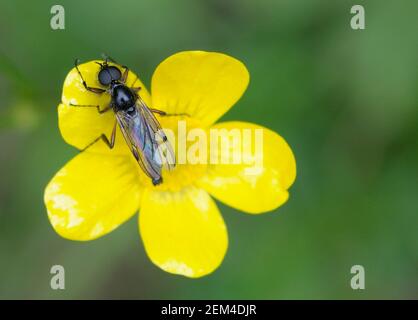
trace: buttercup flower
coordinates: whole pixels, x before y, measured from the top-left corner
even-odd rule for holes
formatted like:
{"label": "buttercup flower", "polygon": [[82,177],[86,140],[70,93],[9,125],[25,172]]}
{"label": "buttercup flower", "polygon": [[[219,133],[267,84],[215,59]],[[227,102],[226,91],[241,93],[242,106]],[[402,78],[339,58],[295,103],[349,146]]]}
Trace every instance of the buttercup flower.
{"label": "buttercup flower", "polygon": [[[139,229],[146,251],[152,262],[165,271],[190,277],[201,277],[214,271],[221,263],[227,250],[228,240],[226,226],[214,200],[211,196],[232,207],[248,213],[257,214],[273,210],[287,201],[289,188],[295,180],[296,166],[292,152],[285,140],[273,131],[254,124],[243,122],[226,122],[214,123],[236,103],[245,91],[249,82],[249,74],[243,63],[225,54],[199,51],[188,51],[174,54],[162,62],[153,73],[150,94],[136,75],[129,71],[127,86],[143,88],[138,92],[149,107],[164,111],[170,115],[157,117],[163,128],[171,129],[175,134],[176,141],[180,140],[178,127],[180,123],[186,124],[187,132],[199,127],[206,132],[211,129],[261,129],[263,134],[262,169],[248,174],[250,164],[225,162],[217,163],[178,163],[173,171],[163,171],[163,183],[155,187],[140,168],[128,147],[121,132],[117,128],[115,145],[112,150],[100,140],[68,162],[52,179],[46,188],[44,198],[50,222],[58,234],[67,239],[85,241],[100,237],[112,231],[139,211]],[[109,93],[97,94],[85,90],[77,70],[72,69],[65,79],[61,103],[58,107],[59,127],[62,135],[66,142],[81,150],[103,133],[110,137],[115,119],[114,112],[99,113],[96,107],[74,107],[73,105],[96,105],[103,109],[110,104]],[[89,87],[101,87],[96,77],[100,67],[94,60],[78,66]],[[243,158],[248,155],[255,143],[253,138],[250,148],[228,148],[227,158],[232,158],[239,153]]]}

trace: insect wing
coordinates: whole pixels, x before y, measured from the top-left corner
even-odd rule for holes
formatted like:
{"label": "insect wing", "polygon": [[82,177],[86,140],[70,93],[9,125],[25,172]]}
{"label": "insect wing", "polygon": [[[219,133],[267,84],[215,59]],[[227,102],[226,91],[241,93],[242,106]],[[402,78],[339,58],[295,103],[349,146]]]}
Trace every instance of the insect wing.
{"label": "insect wing", "polygon": [[142,116],[147,126],[155,138],[156,146],[156,152],[158,152],[158,156],[162,163],[164,165],[170,170],[174,168],[176,164],[175,155],[172,146],[158,121],[155,116],[152,112],[143,101],[139,96],[137,103],[138,109]]}
{"label": "insect wing", "polygon": [[161,162],[155,151],[156,147],[155,139],[153,134],[149,129],[147,124],[137,107],[134,107],[132,112],[120,111],[116,112],[116,117],[124,137],[133,154],[138,162],[142,170],[154,181],[159,181],[161,178]]}

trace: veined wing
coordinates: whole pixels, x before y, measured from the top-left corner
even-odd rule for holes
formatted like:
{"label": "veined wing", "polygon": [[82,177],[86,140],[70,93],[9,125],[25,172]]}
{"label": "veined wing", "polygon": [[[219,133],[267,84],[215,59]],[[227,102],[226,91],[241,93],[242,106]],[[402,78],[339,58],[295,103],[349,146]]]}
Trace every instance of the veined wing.
{"label": "veined wing", "polygon": [[154,184],[158,184],[161,180],[161,165],[154,160],[153,151],[153,142],[151,137],[137,109],[136,108],[133,112],[119,111],[116,113],[116,117],[126,142],[141,168],[152,180]]}
{"label": "veined wing", "polygon": [[160,124],[153,113],[148,107],[142,99],[138,96],[137,106],[150,131],[154,133],[155,139],[158,145],[157,150],[160,158],[165,166],[170,170],[174,168],[176,164],[175,154],[171,145],[169,141]]}
{"label": "veined wing", "polygon": [[[136,106],[127,111],[118,111],[116,114],[117,120],[127,143],[142,169],[152,180],[155,185],[162,181],[161,174],[161,170],[164,164],[169,168],[173,167],[175,163],[175,158],[171,146],[162,130],[157,128],[161,128],[155,117],[150,118],[145,115],[144,108],[141,103],[137,103]],[[147,109],[152,115],[151,110]]]}

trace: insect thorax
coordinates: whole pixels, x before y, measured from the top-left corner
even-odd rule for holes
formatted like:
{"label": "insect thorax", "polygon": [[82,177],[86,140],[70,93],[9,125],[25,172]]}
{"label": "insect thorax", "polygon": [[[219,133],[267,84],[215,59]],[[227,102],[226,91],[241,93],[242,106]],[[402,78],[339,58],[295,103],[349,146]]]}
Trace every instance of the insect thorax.
{"label": "insect thorax", "polygon": [[117,112],[118,111],[127,111],[127,110],[135,105],[136,99],[135,93],[129,88],[126,86],[122,84],[117,84],[112,87],[112,88],[111,92],[113,105]]}

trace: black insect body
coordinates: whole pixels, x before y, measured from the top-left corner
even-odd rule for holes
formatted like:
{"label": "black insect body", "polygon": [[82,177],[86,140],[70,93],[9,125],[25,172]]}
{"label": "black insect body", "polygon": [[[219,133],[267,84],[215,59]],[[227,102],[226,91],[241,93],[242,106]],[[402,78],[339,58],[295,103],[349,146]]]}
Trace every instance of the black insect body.
{"label": "black insect body", "polygon": [[98,94],[108,92],[111,97],[110,103],[106,108],[101,110],[99,106],[85,105],[71,105],[78,107],[96,107],[99,113],[103,113],[113,109],[116,117],[110,139],[104,134],[94,140],[83,149],[84,150],[101,139],[112,149],[114,147],[116,134],[116,125],[118,124],[128,146],[142,169],[151,179],[154,185],[162,184],[162,168],[164,166],[171,170],[175,165],[175,158],[173,150],[154,113],[166,115],[163,111],[149,108],[138,94],[140,87],[130,87],[126,85],[129,69],[125,66],[121,66],[123,73],[117,66],[108,64],[109,60],[116,64],[117,63],[107,57],[103,63],[96,62],[101,66],[98,75],[98,82],[107,89],[92,87],[88,86],[81,73],[78,67],[78,59],[75,63],[76,69],[80,76],[84,87],[89,91]]}

